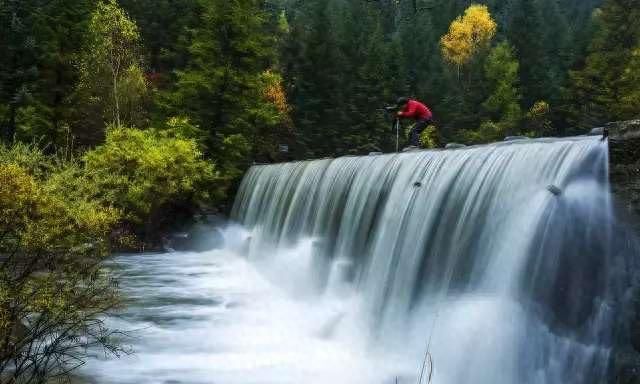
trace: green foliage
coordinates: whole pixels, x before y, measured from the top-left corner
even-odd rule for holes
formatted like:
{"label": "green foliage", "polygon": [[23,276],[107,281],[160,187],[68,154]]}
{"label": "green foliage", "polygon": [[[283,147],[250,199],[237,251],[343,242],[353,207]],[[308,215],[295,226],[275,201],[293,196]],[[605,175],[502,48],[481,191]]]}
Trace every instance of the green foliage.
{"label": "green foliage", "polygon": [[162,221],[172,206],[194,206],[211,202],[222,196],[222,185],[215,182],[220,178],[213,164],[204,160],[196,142],[187,139],[162,137],[153,131],[146,131],[124,128],[111,128],[107,133],[105,144],[87,153],[84,157],[86,175],[96,184],[97,198],[121,210],[125,215],[126,219],[138,224],[152,225]]}
{"label": "green foliage", "polygon": [[638,85],[632,82],[638,75],[638,61],[636,51],[640,43],[640,27],[637,22],[640,12],[640,4],[634,0],[606,0],[601,9],[595,15],[597,28],[582,70],[572,72],[571,103],[569,108],[571,119],[579,127],[595,126],[610,120],[622,120],[638,117],[640,105],[635,95]]}
{"label": "green foliage", "polygon": [[505,127],[499,123],[492,121],[484,121],[477,130],[464,130],[461,135],[462,139],[465,143],[472,144],[480,144],[489,142],[497,140],[504,137],[505,133]]}
{"label": "green foliage", "polygon": [[514,54],[512,47],[506,42],[502,42],[492,49],[485,63],[485,75],[490,91],[490,95],[482,105],[490,115],[515,122],[520,118],[519,93],[519,75],[518,77],[519,64]]}
{"label": "green foliage", "polygon": [[149,96],[149,89],[147,80],[141,66],[135,64],[128,67],[123,74],[117,88],[121,120],[126,124],[141,127],[146,126],[146,114],[147,100]]}
{"label": "green foliage", "polygon": [[0,145],[0,164],[14,164],[27,171],[32,176],[40,180],[48,177],[56,167],[56,161],[51,157],[47,156],[36,146],[32,144],[26,144],[18,142],[10,146]]}
{"label": "green foliage", "polygon": [[0,138],[6,141],[12,141],[16,131],[16,122],[18,109],[28,104],[33,95],[38,76],[37,58],[38,52],[35,42],[34,30],[37,21],[35,16],[36,12],[35,6],[32,2],[14,1],[4,0],[0,5],[0,47],[2,47],[3,53],[0,58],[0,105],[4,106],[0,110]]}
{"label": "green foliage", "polygon": [[379,110],[405,88],[403,83],[402,72],[401,41],[387,36],[383,22],[384,9],[367,2],[332,2],[312,0],[299,7],[290,21],[291,32],[286,40],[285,75],[288,79],[297,138],[296,143],[296,155],[302,157],[314,157],[345,154],[360,154],[372,151],[389,150],[394,146],[390,123]]}
{"label": "green foliage", "polygon": [[617,111],[622,117],[636,117],[640,116],[640,87],[637,85],[640,84],[640,40],[637,47],[632,52],[628,63],[623,72],[621,80],[621,94],[620,98],[621,102]]}
{"label": "green foliage", "polygon": [[205,144],[215,159],[220,158],[216,150],[226,135],[241,134],[251,139],[252,147],[260,142],[257,138],[259,129],[267,129],[280,123],[281,117],[277,107],[265,99],[264,88],[265,84],[263,75],[275,57],[274,40],[264,33],[265,29],[266,15],[259,7],[259,2],[254,0],[233,1],[213,0],[201,1],[202,12],[197,27],[190,30],[189,63],[185,69],[177,70],[175,87],[166,97],[164,108],[168,116],[186,115],[201,129],[206,136]]}
{"label": "green foliage", "polygon": [[[424,100],[434,111],[445,140],[454,137],[463,129],[475,129],[491,115],[491,122],[504,120],[488,110],[485,103],[493,90],[485,72],[486,42],[494,35],[512,43],[519,66],[520,107],[526,109],[542,99],[550,105],[548,120],[554,122],[553,133],[572,132],[571,126],[585,127],[608,120],[634,116],[638,104],[634,84],[636,65],[630,52],[639,48],[632,27],[638,5],[631,0],[607,1],[595,24],[599,27],[590,48],[591,58],[583,63],[584,51],[592,35],[591,13],[600,0],[569,1],[541,0],[492,1],[470,7],[467,1],[444,2],[436,12],[416,12],[411,2],[342,0],[277,1],[167,0],[50,0],[6,0],[0,8],[0,43],[5,53],[0,59],[0,128],[4,137],[72,148],[98,146],[104,139],[104,128],[110,123],[143,128],[160,127],[171,117],[184,116],[199,130],[198,141],[205,145],[205,154],[218,162],[223,160],[223,142],[228,135],[242,135],[251,146],[247,156],[235,165],[240,168],[253,161],[279,160],[278,144],[288,144],[296,157],[312,157],[393,149],[390,125],[377,110],[402,94]],[[456,51],[465,59],[460,78],[447,68]],[[447,56],[440,56],[441,36],[447,36]],[[625,60],[608,59],[617,52],[626,52]],[[568,68],[579,68],[570,79]],[[616,35],[625,47],[616,48]]]}
{"label": "green foliage", "polygon": [[482,105],[484,109],[492,121],[498,120],[497,122],[485,125],[479,129],[489,135],[484,137],[486,141],[499,140],[503,138],[505,134],[513,132],[518,126],[522,115],[520,104],[519,75],[518,77],[519,64],[514,54],[513,49],[507,42],[502,42],[493,48],[489,54],[485,63],[485,76],[488,84],[489,92],[489,96]]}
{"label": "green foliage", "polygon": [[[112,341],[113,332],[105,328],[100,317],[119,303],[114,283],[102,272],[101,263],[109,248],[109,235],[119,219],[118,211],[79,194],[68,194],[55,187],[55,178],[66,169],[67,165],[42,160],[42,153],[30,147],[22,146],[7,148],[0,145],[0,255],[0,371],[4,372],[3,381],[44,383],[54,376],[63,375],[83,360],[84,352],[88,346],[101,346],[114,353],[120,350]],[[77,359],[69,365],[73,355]],[[45,163],[48,167],[38,166]]]}
{"label": "green foliage", "polygon": [[427,149],[436,148],[439,144],[437,128],[433,125],[429,125],[420,135],[420,141],[421,147]]}
{"label": "green foliage", "polygon": [[552,123],[550,119],[551,113],[549,104],[544,101],[538,101],[530,108],[525,117],[525,122],[524,131],[527,135],[536,137],[549,136],[554,133]]}
{"label": "green foliage", "polygon": [[242,175],[245,169],[244,162],[247,158],[251,150],[251,146],[244,136],[239,134],[226,136],[222,142],[220,159],[220,166],[223,171],[224,179],[228,182],[232,182],[239,179]]}
{"label": "green foliage", "polygon": [[138,50],[140,35],[137,26],[119,6],[116,0],[108,0],[99,2],[89,21],[86,42],[81,54],[80,69],[80,79],[76,97],[83,103],[90,116],[84,115],[88,119],[93,118],[95,128],[100,134],[104,129],[104,120],[119,126],[123,124],[132,125],[140,122],[144,111],[140,108],[147,89],[147,85],[141,67],[141,59]]}
{"label": "green foliage", "polygon": [[184,32],[197,26],[199,22],[198,18],[201,11],[200,2],[195,0],[118,0],[121,6],[138,25],[145,50],[145,62],[153,75],[154,86],[164,89],[172,85],[171,80],[172,73],[175,69],[183,68],[189,59],[188,50],[189,42]]}
{"label": "green foliage", "polygon": [[180,116],[169,118],[164,127],[158,130],[159,134],[166,137],[195,140],[199,142],[203,139],[203,133],[197,125],[192,124],[188,117]]}
{"label": "green foliage", "polygon": [[[543,0],[517,0],[509,30],[508,38],[515,48],[518,60],[522,65],[520,71],[523,87],[525,104],[530,105],[536,100],[548,98],[558,91],[558,88],[552,90],[549,77],[550,71],[550,55],[546,49],[552,44],[566,36],[566,31],[559,32],[558,35],[545,37],[545,29],[551,30],[551,24],[548,28],[543,16]],[[558,51],[554,55],[560,55],[564,52]],[[553,15],[559,16],[558,12]],[[554,24],[554,28],[558,26]]]}
{"label": "green foliage", "polygon": [[240,157],[247,157],[248,145],[241,135],[233,135],[224,140],[221,152],[226,160],[218,167],[204,159],[199,144],[188,136],[198,131],[184,118],[173,118],[163,128],[143,131],[134,129],[112,128],[108,132],[105,144],[85,153],[78,161],[69,161],[56,155],[46,155],[35,146],[17,143],[11,147],[0,146],[0,164],[13,164],[22,169],[41,184],[42,189],[66,202],[69,215],[80,219],[90,208],[101,207],[110,210],[118,225],[141,240],[153,241],[157,231],[166,227],[181,215],[187,215],[200,207],[219,203],[225,196],[226,188],[243,172],[237,165]]}
{"label": "green foliage", "polygon": [[[22,247],[35,249],[64,247],[91,240],[102,242],[119,219],[119,213],[110,206],[93,199],[91,195],[82,192],[88,188],[88,183],[77,182],[67,185],[72,178],[63,177],[72,173],[75,178],[80,172],[77,164],[45,155],[35,147],[18,143],[10,147],[0,146],[0,163],[3,167],[4,177],[2,185],[2,216],[7,219],[6,225],[13,221],[17,227],[11,230],[14,235],[5,238],[23,239],[18,242]],[[79,189],[74,186],[84,186]],[[11,201],[12,193],[15,199]]]}
{"label": "green foliage", "polygon": [[[554,122],[554,132],[567,128],[561,112],[562,91],[567,85],[569,68],[576,65],[582,56],[591,28],[590,14],[599,1],[565,2],[545,0],[488,1],[488,8],[475,6],[479,13],[457,19],[470,6],[468,1],[443,2],[436,12],[416,12],[409,2],[318,1],[309,0],[301,4],[286,1],[291,40],[284,41],[283,59],[297,135],[296,145],[298,157],[313,157],[364,152],[374,146],[389,152],[393,147],[388,123],[376,109],[402,95],[415,97],[427,103],[432,109],[444,140],[457,139],[464,130],[476,130],[489,119],[499,125],[499,129],[485,129],[492,137],[522,129],[522,112],[539,100],[545,100],[551,105],[549,120]],[[512,55],[519,66],[516,72],[517,102],[486,108],[485,103],[495,90],[496,83],[486,77],[485,61],[491,47],[486,42],[494,35],[501,40],[513,43]],[[454,56],[461,59],[460,75],[448,67]],[[440,36],[446,36],[448,58],[440,55],[442,46]],[[476,26],[487,33],[474,33],[472,26]],[[507,111],[510,115],[503,120],[501,111]]]}

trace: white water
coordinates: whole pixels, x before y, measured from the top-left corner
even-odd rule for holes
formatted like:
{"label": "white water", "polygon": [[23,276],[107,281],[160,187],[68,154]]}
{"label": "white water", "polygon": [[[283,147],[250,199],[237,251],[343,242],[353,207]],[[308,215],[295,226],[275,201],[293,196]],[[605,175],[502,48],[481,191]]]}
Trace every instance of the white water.
{"label": "white water", "polygon": [[136,354],[118,359],[94,359],[82,371],[92,383],[217,383],[242,384],[261,383],[363,383],[380,382],[383,377],[390,377],[403,369],[413,370],[415,362],[388,360],[394,356],[368,351],[363,335],[359,335],[357,323],[350,323],[355,332],[342,337],[334,337],[331,327],[348,311],[358,306],[356,298],[328,298],[311,301],[299,298],[265,279],[252,263],[227,250],[202,253],[178,253],[119,257],[114,263],[116,268],[122,271],[123,290],[133,299],[130,307],[117,319],[110,319],[110,324],[120,329],[132,330],[133,339],[128,340]]}
{"label": "white water", "polygon": [[[136,354],[119,360],[92,361],[84,371],[98,383],[389,383],[415,383],[429,337],[434,364],[433,384],[598,383],[605,379],[610,351],[609,226],[612,219],[608,192],[606,146],[595,139],[585,138],[487,146],[458,151],[430,152],[306,162],[251,168],[236,199],[234,217],[244,226],[227,229],[225,249],[201,254],[176,253],[163,255],[123,256],[114,262],[123,273],[123,287],[133,303],[119,319],[110,320],[118,329],[137,330],[132,345]],[[552,184],[563,190],[559,197],[546,190]]]}

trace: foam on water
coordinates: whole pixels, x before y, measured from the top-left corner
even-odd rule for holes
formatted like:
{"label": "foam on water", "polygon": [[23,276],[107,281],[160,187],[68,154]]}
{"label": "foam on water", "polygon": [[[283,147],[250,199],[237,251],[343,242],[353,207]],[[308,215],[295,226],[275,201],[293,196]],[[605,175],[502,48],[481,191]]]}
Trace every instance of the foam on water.
{"label": "foam on water", "polygon": [[[126,341],[133,347],[135,354],[117,359],[93,359],[82,371],[92,382],[109,383],[371,383],[385,376],[390,377],[395,367],[382,358],[368,352],[364,337],[350,318],[357,321],[353,311],[357,311],[357,298],[344,299],[333,296],[320,299],[299,298],[286,287],[277,286],[256,269],[254,265],[238,255],[226,250],[199,254],[181,253],[118,257],[112,266],[121,272],[124,292],[131,298],[131,305],[117,318],[110,318],[109,324],[120,329],[130,330],[132,338]],[[344,334],[349,326],[354,330],[345,337],[336,337],[336,326],[342,322],[352,322],[340,330]],[[277,268],[267,273],[279,273]]]}

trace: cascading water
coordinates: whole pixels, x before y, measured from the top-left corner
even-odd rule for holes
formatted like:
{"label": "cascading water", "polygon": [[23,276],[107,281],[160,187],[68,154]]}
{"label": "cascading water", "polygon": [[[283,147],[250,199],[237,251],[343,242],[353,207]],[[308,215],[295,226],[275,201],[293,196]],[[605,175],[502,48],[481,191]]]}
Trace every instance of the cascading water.
{"label": "cascading water", "polygon": [[[356,312],[366,330],[369,349],[408,353],[418,363],[427,338],[432,336],[430,351],[434,360],[434,382],[445,384],[579,383],[600,382],[606,376],[609,358],[611,311],[607,303],[613,294],[609,289],[610,267],[609,257],[611,210],[607,181],[608,161],[606,144],[595,138],[554,139],[485,146],[453,151],[432,151],[365,157],[352,157],[254,167],[247,174],[237,197],[232,216],[251,232],[250,259],[260,263],[311,238],[311,254],[297,260],[308,264],[309,276],[317,293],[334,292],[336,283],[351,285],[358,298]],[[287,281],[287,274],[281,270],[271,277]],[[349,321],[342,319],[333,325],[339,335],[341,327]]]}
{"label": "cascading water", "polygon": [[428,151],[365,157],[353,157],[252,167],[243,181],[232,214],[238,224],[225,230],[225,248],[203,253],[180,253],[117,257],[112,265],[121,272],[123,292],[132,300],[124,312],[108,321],[109,325],[132,333],[134,355],[118,360],[91,360],[83,372],[95,383],[348,384],[416,384],[428,344],[433,361],[432,384],[529,384],[604,383],[607,379],[614,342],[613,326],[622,289],[616,276],[623,266],[617,253],[607,173],[607,144],[595,138],[520,141],[451,151]]}

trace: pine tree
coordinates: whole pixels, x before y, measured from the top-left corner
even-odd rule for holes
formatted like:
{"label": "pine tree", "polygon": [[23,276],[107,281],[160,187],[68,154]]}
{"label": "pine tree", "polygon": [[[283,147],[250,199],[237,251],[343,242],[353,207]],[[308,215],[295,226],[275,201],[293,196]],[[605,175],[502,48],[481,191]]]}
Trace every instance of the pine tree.
{"label": "pine tree", "polygon": [[4,30],[0,32],[0,41],[5,53],[0,61],[0,132],[4,131],[4,136],[26,141],[36,141],[46,144],[52,143],[60,145],[69,137],[69,116],[72,109],[69,100],[78,77],[75,65],[75,59],[82,44],[89,15],[95,5],[93,0],[52,0],[48,1],[34,0],[15,1],[5,0],[0,5],[0,25]]}
{"label": "pine tree", "polygon": [[166,96],[164,102],[164,112],[167,117],[185,115],[206,134],[205,143],[211,155],[215,158],[226,137],[237,136],[238,142],[248,142],[255,159],[259,147],[276,145],[270,141],[267,145],[264,141],[270,130],[281,128],[284,117],[283,112],[268,98],[268,88],[274,84],[275,39],[265,33],[268,19],[258,0],[202,0],[199,25],[191,31],[189,47],[189,63],[184,69],[176,71],[176,85]]}
{"label": "pine tree", "polygon": [[172,71],[186,67],[188,59],[188,42],[183,31],[198,27],[199,22],[198,17],[201,10],[198,0],[118,0],[121,5],[136,22],[139,27],[145,50],[145,57],[154,85],[163,88],[169,85]]}
{"label": "pine tree", "polygon": [[601,10],[596,15],[596,31],[585,62],[584,68],[571,74],[573,85],[571,95],[572,104],[571,113],[571,120],[577,128],[585,128],[603,123],[609,120],[627,119],[637,117],[640,112],[640,106],[633,94],[636,85],[629,81],[637,75],[637,64],[636,51],[640,43],[640,25],[636,22],[640,16],[640,3],[636,0],[606,0]]}
{"label": "pine tree", "polygon": [[70,98],[74,91],[80,75],[77,69],[77,57],[82,48],[90,16],[95,6],[95,2],[91,0],[51,0],[46,2],[37,15],[37,22],[35,28],[40,54],[39,59],[39,77],[31,108],[33,112],[27,122],[23,116],[23,121],[19,122],[19,136],[23,139],[29,141],[36,137],[45,142],[67,147],[71,145],[71,130],[70,123],[72,112],[75,108]]}
{"label": "pine tree", "polygon": [[[508,31],[508,40],[513,44],[516,51],[518,61],[521,63],[520,72],[523,90],[523,99],[524,105],[533,105],[534,101],[546,99],[553,92],[550,71],[550,59],[544,44],[549,42],[544,40],[545,35],[544,30],[545,25],[541,9],[541,0],[517,0],[511,10],[512,16]],[[553,39],[561,39],[563,36],[554,36]]]}
{"label": "pine tree", "polygon": [[519,65],[512,47],[505,41],[495,46],[488,55],[484,68],[489,90],[489,97],[483,102],[482,106],[488,118],[480,127],[479,131],[474,133],[471,141],[478,142],[499,140],[510,134],[515,134],[522,115],[520,104],[519,73]]}
{"label": "pine tree", "polygon": [[345,128],[336,120],[344,116],[344,96],[340,76],[345,69],[339,64],[344,62],[338,49],[334,30],[330,16],[330,4],[323,0],[309,0],[300,6],[291,23],[291,32],[292,40],[288,40],[289,50],[296,53],[288,59],[288,75],[291,80],[291,98],[294,109],[293,114],[297,132],[297,157],[318,157],[333,154],[335,149],[342,146],[341,130]]}
{"label": "pine tree", "polygon": [[487,79],[490,91],[490,95],[482,105],[492,119],[498,119],[509,122],[514,127],[521,114],[519,102],[521,97],[519,87],[519,64],[515,56],[514,50],[509,43],[505,41],[495,46],[489,54],[485,64],[485,75]]}
{"label": "pine tree", "polygon": [[0,7],[0,47],[3,47],[3,53],[0,57],[0,138],[10,142],[14,139],[19,110],[30,103],[38,76],[38,55],[37,42],[34,34],[35,26],[35,16],[38,11],[38,5],[36,1],[30,0],[3,0]]}

